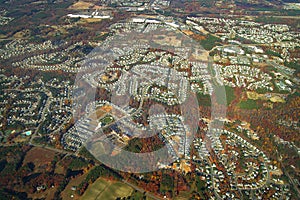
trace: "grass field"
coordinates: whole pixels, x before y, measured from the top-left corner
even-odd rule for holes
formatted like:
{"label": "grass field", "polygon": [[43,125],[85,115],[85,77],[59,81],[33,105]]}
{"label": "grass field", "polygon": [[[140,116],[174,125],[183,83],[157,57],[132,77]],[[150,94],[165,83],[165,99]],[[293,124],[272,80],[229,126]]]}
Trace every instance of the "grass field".
{"label": "grass field", "polygon": [[217,45],[217,43],[221,41],[219,38],[210,34],[209,34],[207,38],[205,40],[201,40],[200,43],[205,50],[210,50]]}
{"label": "grass field", "polygon": [[96,182],[89,186],[85,193],[83,195],[80,199],[83,200],[114,200],[119,197],[125,197],[129,196],[133,193],[134,189],[127,185],[121,182],[112,182],[101,178],[96,181]]}
{"label": "grass field", "polygon": [[242,109],[250,109],[248,110],[253,109],[258,109],[260,107],[255,100],[249,99],[248,100],[240,102],[239,107]]}
{"label": "grass field", "polygon": [[110,115],[108,115],[106,116],[99,121],[101,121],[103,125],[107,125],[113,122],[114,120],[114,118]]}
{"label": "grass field", "polygon": [[82,1],[78,1],[80,2],[77,2],[70,6],[68,9],[75,10],[81,10],[88,9],[93,6],[95,5],[92,3]]}
{"label": "grass field", "polygon": [[218,104],[224,105],[228,105],[235,99],[234,90],[234,89],[228,86],[223,87],[221,86],[217,86],[215,89],[216,97],[217,95],[217,100]]}

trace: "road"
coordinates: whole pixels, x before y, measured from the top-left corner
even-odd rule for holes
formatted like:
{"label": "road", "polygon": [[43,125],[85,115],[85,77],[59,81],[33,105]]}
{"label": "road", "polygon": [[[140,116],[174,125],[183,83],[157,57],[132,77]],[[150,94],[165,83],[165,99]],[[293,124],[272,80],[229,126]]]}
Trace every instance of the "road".
{"label": "road", "polygon": [[[28,144],[35,147],[44,148],[49,150],[54,151],[58,153],[69,155],[72,155],[76,153],[71,152],[61,149],[57,149],[57,148],[44,145],[36,144],[32,143],[34,144]],[[0,146],[5,147],[10,147],[19,145],[19,143],[15,143],[13,144],[0,144]]]}
{"label": "road", "polygon": [[41,125],[42,125],[42,122],[45,121],[45,113],[46,115],[48,108],[49,110],[50,102],[51,104],[52,93],[48,91],[44,92],[47,94],[47,99],[42,112],[40,122],[39,120],[39,124],[35,131],[32,135],[29,143],[30,144],[32,145],[32,142],[33,140],[36,136],[37,135]]}

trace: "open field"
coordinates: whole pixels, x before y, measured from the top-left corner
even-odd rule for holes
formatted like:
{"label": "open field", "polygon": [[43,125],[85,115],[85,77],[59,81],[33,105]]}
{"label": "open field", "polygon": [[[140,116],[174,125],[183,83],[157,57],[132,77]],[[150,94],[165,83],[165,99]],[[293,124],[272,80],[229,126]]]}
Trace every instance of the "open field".
{"label": "open field", "polygon": [[133,188],[123,183],[119,182],[112,182],[101,178],[96,181],[96,182],[89,186],[85,193],[83,195],[80,199],[83,200],[96,200],[94,199],[101,200],[114,200],[118,197],[126,197],[131,195],[133,191]]}
{"label": "open field", "polygon": [[[86,177],[88,173],[86,173],[82,175],[75,178],[71,180],[65,188],[63,192],[62,191],[61,195],[64,200],[70,200],[68,199],[72,200],[70,199],[76,200],[80,198],[76,193],[76,191],[72,191],[72,189],[70,189],[74,186],[77,187]],[[72,199],[71,195],[74,195]]]}
{"label": "open field", "polygon": [[176,196],[175,200],[184,200],[189,198],[190,196],[190,192],[182,192],[177,196]]}
{"label": "open field", "polygon": [[106,115],[105,117],[100,120],[100,121],[106,125],[112,123],[114,120],[112,116],[110,115]]}
{"label": "open field", "polygon": [[161,36],[156,36],[153,41],[157,43],[162,45],[167,44],[168,44],[175,47],[179,47],[183,44],[180,42],[182,42],[178,37],[174,36],[170,36],[166,35],[167,36],[163,35],[159,35]]}
{"label": "open field", "polygon": [[79,24],[92,23],[101,22],[102,20],[103,19],[95,18],[81,18],[78,23]]}
{"label": "open field", "polygon": [[89,9],[91,7],[95,5],[92,3],[85,2],[83,1],[78,1],[80,2],[75,3],[68,8],[68,9],[75,10],[80,10]]}
{"label": "open field", "polygon": [[269,98],[268,96],[267,98],[265,94],[259,94],[255,92],[253,92],[247,91],[247,98],[253,100],[259,100],[257,99],[265,100],[269,100],[274,103],[285,103],[285,101],[283,97],[284,95],[268,93]]}
{"label": "open field", "polygon": [[20,39],[28,37],[31,35],[31,31],[29,29],[25,29],[23,30],[18,32],[13,35],[14,38]]}
{"label": "open field", "polygon": [[46,190],[38,193],[31,194],[27,197],[34,199],[40,199],[51,200],[55,198],[54,195],[55,193],[57,188],[50,188]]}
{"label": "open field", "polygon": [[42,148],[36,147],[34,147],[27,153],[23,162],[23,165],[28,164],[26,163],[32,162],[35,166],[36,167],[42,166],[48,164],[53,160],[56,153],[53,151]]}
{"label": "open field", "polygon": [[254,109],[258,109],[259,107],[259,106],[255,100],[249,99],[245,101],[241,101],[239,105],[240,108],[243,109],[249,109],[247,110]]}

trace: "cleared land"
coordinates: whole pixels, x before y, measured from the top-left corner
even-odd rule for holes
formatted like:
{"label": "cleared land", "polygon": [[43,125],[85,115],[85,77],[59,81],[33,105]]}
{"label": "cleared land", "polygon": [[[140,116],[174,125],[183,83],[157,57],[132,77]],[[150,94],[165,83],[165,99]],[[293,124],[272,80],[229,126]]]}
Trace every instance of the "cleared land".
{"label": "cleared land", "polygon": [[265,97],[267,96],[264,94],[259,94],[255,92],[252,92],[248,91],[247,94],[247,98],[253,100],[259,100],[257,99],[265,100],[269,100],[274,103],[285,103],[285,101],[281,96],[284,96],[279,94],[274,94],[268,93],[269,97]]}
{"label": "cleared land", "polygon": [[75,10],[81,10],[88,9],[93,6],[95,5],[92,3],[82,1],[78,1],[80,2],[75,3],[68,8],[68,9]]}
{"label": "cleared land", "polygon": [[78,23],[78,24],[93,23],[99,22],[103,20],[102,19],[96,18],[81,18],[79,22]]}
{"label": "cleared land", "polygon": [[44,149],[45,148],[34,147],[27,153],[24,159],[23,164],[24,165],[30,162],[31,162],[35,165],[35,169],[36,168],[40,166],[44,166],[43,165],[51,163],[51,162],[54,158],[56,154],[56,153],[50,150]]}

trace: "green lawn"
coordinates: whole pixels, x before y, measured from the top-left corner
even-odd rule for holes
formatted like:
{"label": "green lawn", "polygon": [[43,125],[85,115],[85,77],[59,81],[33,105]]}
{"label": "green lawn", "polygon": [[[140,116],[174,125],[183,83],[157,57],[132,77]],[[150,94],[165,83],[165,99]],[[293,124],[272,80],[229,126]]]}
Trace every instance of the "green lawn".
{"label": "green lawn", "polygon": [[203,47],[206,50],[210,50],[217,45],[218,42],[222,42],[220,41],[222,40],[217,37],[210,34],[209,34],[207,38],[205,40],[201,40],[200,43]]}
{"label": "green lawn", "polygon": [[103,179],[98,179],[97,181],[88,187],[88,188],[80,199],[85,200],[95,200],[97,196],[103,192],[106,188],[110,186],[111,183]]}
{"label": "green lawn", "polygon": [[119,197],[125,197],[130,196],[133,191],[133,189],[129,186],[123,183],[119,182],[111,184],[107,189],[105,189],[97,198],[97,200],[114,200]]}
{"label": "green lawn", "polygon": [[127,185],[121,182],[113,182],[105,180],[101,178],[94,183],[88,187],[88,188],[80,199],[83,200],[114,200],[119,197],[127,197],[131,195],[133,193],[134,189]]}
{"label": "green lawn", "polygon": [[106,125],[111,123],[115,120],[114,119],[111,115],[106,115],[105,117],[100,120],[104,125]]}
{"label": "green lawn", "polygon": [[249,99],[246,101],[244,101],[240,102],[239,107],[242,109],[249,109],[247,110],[254,109],[258,109],[259,107],[259,106],[255,100]]}

